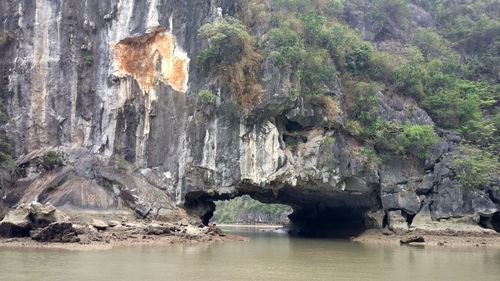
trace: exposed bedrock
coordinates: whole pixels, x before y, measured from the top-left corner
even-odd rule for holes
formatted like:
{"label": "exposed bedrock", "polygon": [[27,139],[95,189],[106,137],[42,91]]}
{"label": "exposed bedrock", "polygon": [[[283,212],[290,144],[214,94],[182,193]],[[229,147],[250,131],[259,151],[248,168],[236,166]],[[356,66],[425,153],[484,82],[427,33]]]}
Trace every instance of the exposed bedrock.
{"label": "exposed bedrock", "polygon": [[[0,6],[1,32],[8,32],[12,40],[0,46],[0,93],[10,119],[3,127],[11,144],[18,168],[12,175],[0,174],[0,219],[4,209],[35,201],[52,204],[70,215],[87,211],[95,213],[132,213],[141,218],[175,221],[190,215],[193,221],[207,224],[215,207],[213,201],[247,194],[262,202],[288,204],[294,209],[291,219],[298,232],[313,235],[332,229],[345,230],[350,235],[368,227],[432,228],[451,220],[462,219],[475,226],[500,229],[498,184],[477,190],[458,188],[450,164],[450,154],[460,142],[460,137],[446,131],[439,131],[440,141],[432,147],[427,160],[393,155],[377,164],[364,152],[363,143],[344,130],[346,102],[342,98],[340,79],[333,77],[325,98],[338,104],[338,115],[329,111],[325,102],[305,97],[289,98],[297,85],[289,70],[276,67],[269,59],[263,57],[258,80],[264,90],[256,106],[248,110],[241,110],[227,86],[220,78],[200,73],[195,60],[209,43],[198,35],[199,26],[223,15],[234,16],[242,1],[208,0],[124,0],[38,1],[2,0]],[[381,92],[377,94],[383,119],[414,124],[435,125],[428,114],[409,98]],[[410,27],[434,26],[427,14],[417,7],[411,8],[417,14]],[[207,104],[198,94],[203,90],[211,90],[215,99]],[[370,29],[360,28],[370,40]],[[395,29],[390,32],[397,39],[399,31]],[[258,25],[251,32],[260,34]],[[363,25],[363,21],[356,21],[353,26]]]}

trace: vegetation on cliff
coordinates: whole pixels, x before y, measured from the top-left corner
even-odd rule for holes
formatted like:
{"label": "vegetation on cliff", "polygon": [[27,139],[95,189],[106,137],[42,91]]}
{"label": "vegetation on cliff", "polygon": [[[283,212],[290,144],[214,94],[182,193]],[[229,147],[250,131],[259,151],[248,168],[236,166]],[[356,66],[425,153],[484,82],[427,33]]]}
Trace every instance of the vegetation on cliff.
{"label": "vegetation on cliff", "polygon": [[[382,115],[380,105],[380,92],[387,96],[396,95],[413,100],[431,116],[437,127],[455,132],[463,136],[463,143],[481,152],[494,155],[500,152],[499,112],[499,54],[498,50],[500,33],[499,9],[495,0],[478,1],[426,0],[376,0],[368,1],[346,0],[276,0],[272,4],[259,0],[248,0],[241,3],[240,21],[231,18],[203,25],[199,34],[210,39],[210,46],[202,52],[199,58],[199,66],[203,68],[215,64],[220,68],[230,70],[223,73],[230,85],[235,84],[234,69],[241,66],[251,71],[244,75],[246,83],[244,87],[233,87],[239,104],[248,107],[257,104],[261,89],[256,76],[261,57],[283,70],[291,71],[292,87],[289,94],[292,100],[318,98],[323,101],[315,104],[335,109],[339,117],[344,109],[346,118],[341,124],[334,124],[359,140],[374,159],[380,159],[380,155],[397,155],[425,160],[429,155],[429,149],[440,140],[432,125],[398,120],[389,120]],[[426,27],[411,26],[410,17],[415,7],[423,7],[435,20]],[[385,41],[398,41],[399,48],[382,48],[375,43]],[[371,30],[360,30],[356,23],[361,21]],[[493,166],[486,164],[483,168],[494,174]],[[340,100],[345,100],[346,109],[339,106]]]}
{"label": "vegetation on cliff", "polygon": [[[431,0],[373,0],[369,1],[347,0],[276,0],[271,3],[260,0],[248,0],[241,3],[240,20],[231,18],[204,25],[199,33],[210,41],[209,47],[202,52],[199,58],[199,66],[205,69],[215,65],[220,75],[226,79],[241,108],[250,109],[259,103],[261,88],[257,74],[261,60],[273,65],[283,73],[290,73],[290,88],[287,101],[297,103],[307,101],[314,107],[332,114],[323,114],[328,121],[320,126],[341,130],[356,139],[361,145],[359,155],[367,166],[375,168],[390,158],[410,158],[423,162],[432,156],[432,148],[443,140],[439,139],[447,129],[461,136],[459,147],[451,153],[451,168],[458,188],[483,189],[495,184],[500,171],[499,157],[500,149],[500,89],[498,85],[500,58],[500,9],[496,0],[475,1]],[[214,219],[220,222],[235,223],[243,213],[262,213],[279,217],[285,210],[251,201],[245,197],[218,203]],[[404,104],[400,110],[410,112],[407,116],[396,118],[387,114],[387,99],[399,99]],[[285,143],[295,152],[305,135],[300,131],[283,132]],[[235,87],[234,69],[247,64],[246,85],[242,88]],[[427,11],[431,18],[423,27],[415,24],[414,13],[419,13],[425,19]],[[425,110],[434,123],[416,117],[411,111]],[[208,102],[210,96],[205,92],[200,98]],[[257,92],[249,85],[257,85]]]}
{"label": "vegetation on cliff", "polygon": [[256,42],[254,36],[250,35],[246,27],[236,19],[229,17],[224,18],[218,18],[215,22],[206,24],[201,27],[199,31],[200,36],[209,40],[209,47],[202,51],[197,60],[200,70],[209,73],[214,72],[222,78],[229,87],[239,106],[244,109],[249,108],[258,102],[263,91],[261,86],[258,81],[258,74],[261,58],[255,47]]}
{"label": "vegetation on cliff", "polygon": [[[5,131],[1,130],[0,133],[0,169],[5,170],[9,172],[12,170],[15,165],[15,164],[11,155],[11,147],[7,140],[7,135],[6,137]],[[5,125],[8,120],[8,116],[3,102],[1,100],[0,102],[0,126],[1,126]]]}

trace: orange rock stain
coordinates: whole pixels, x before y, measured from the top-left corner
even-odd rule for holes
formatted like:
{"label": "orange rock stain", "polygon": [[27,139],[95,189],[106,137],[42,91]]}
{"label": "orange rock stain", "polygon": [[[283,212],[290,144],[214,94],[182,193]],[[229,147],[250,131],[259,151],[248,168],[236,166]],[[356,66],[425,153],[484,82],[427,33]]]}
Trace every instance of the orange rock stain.
{"label": "orange rock stain", "polygon": [[186,86],[188,78],[188,72],[189,58],[182,52],[176,52],[175,47],[175,37],[164,28],[160,27],[150,32],[140,36],[126,38],[112,45],[113,51],[113,58],[117,68],[119,77],[128,75],[133,76],[143,91],[150,92],[157,85],[159,81],[169,85],[175,90],[181,92],[186,92]]}

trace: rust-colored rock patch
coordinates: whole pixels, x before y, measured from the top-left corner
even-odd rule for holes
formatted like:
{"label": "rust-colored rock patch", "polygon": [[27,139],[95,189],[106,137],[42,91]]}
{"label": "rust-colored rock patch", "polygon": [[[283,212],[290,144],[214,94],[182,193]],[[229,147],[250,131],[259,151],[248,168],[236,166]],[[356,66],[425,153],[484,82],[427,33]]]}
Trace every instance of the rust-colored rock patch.
{"label": "rust-colored rock patch", "polygon": [[186,92],[187,88],[189,58],[185,52],[176,47],[176,43],[175,36],[162,27],[159,27],[150,32],[140,36],[126,38],[112,45],[113,51],[113,58],[118,71],[118,76],[122,77],[128,75],[133,76],[143,91],[149,92],[154,89],[159,81],[169,85],[175,90],[181,92]]}

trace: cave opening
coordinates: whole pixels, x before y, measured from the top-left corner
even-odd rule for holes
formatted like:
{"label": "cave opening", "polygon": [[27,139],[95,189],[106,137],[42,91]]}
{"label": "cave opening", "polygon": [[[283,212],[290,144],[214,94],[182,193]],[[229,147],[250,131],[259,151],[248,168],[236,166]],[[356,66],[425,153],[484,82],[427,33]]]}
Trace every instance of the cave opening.
{"label": "cave opening", "polygon": [[304,237],[323,237],[346,238],[358,235],[375,224],[366,215],[370,210],[360,205],[352,206],[341,203],[343,201],[360,203],[360,199],[356,201],[336,198],[332,199],[325,196],[299,197],[289,192],[280,192],[277,196],[270,191],[262,192],[240,192],[236,194],[216,195],[210,195],[204,192],[195,192],[186,194],[184,207],[190,214],[198,217],[203,225],[207,225],[212,222],[219,224],[261,225],[282,225],[289,235]]}
{"label": "cave opening", "polygon": [[493,216],[492,221],[492,225],[495,231],[499,232],[500,234],[500,212],[496,212]]}
{"label": "cave opening", "polygon": [[497,212],[492,215],[480,215],[478,224],[483,228],[488,229],[490,229],[500,233],[500,212]]}

